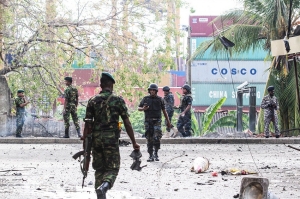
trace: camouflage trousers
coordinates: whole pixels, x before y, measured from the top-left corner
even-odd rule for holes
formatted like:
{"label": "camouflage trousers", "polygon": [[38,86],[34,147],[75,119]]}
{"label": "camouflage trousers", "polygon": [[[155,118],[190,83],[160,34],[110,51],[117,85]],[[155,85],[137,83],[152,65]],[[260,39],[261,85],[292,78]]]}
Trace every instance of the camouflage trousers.
{"label": "camouflage trousers", "polygon": [[275,133],[276,135],[280,135],[279,127],[278,123],[278,119],[277,114],[269,114],[271,115],[265,114],[264,119],[264,128],[265,136],[269,136],[269,126],[272,121],[275,129]]}
{"label": "camouflage trousers", "polygon": [[65,111],[65,113],[63,114],[65,129],[68,129],[70,126],[70,114],[72,117],[72,119],[77,130],[78,129],[80,128],[77,114],[76,110],[76,106],[74,105],[67,105]]}
{"label": "camouflage trousers", "polygon": [[[174,110],[168,110],[166,111],[170,121],[172,124],[172,119],[174,112]],[[170,128],[167,127],[166,129],[169,133],[170,132]],[[167,125],[167,120],[165,120],[165,125]]]}
{"label": "camouflage trousers", "polygon": [[25,112],[18,113],[17,111],[16,118],[16,135],[21,135],[22,130],[25,120]]}
{"label": "camouflage trousers", "polygon": [[182,137],[187,137],[192,135],[191,132],[191,114],[185,114],[185,116],[179,116],[177,123],[177,128],[179,132],[184,136]]}
{"label": "camouflage trousers", "polygon": [[148,153],[151,154],[153,153],[153,147],[155,151],[158,151],[160,148],[160,141],[162,136],[161,123],[161,119],[156,119],[150,118],[152,119],[146,119],[144,123],[145,129],[145,136],[147,140],[147,143]]}
{"label": "camouflage trousers", "polygon": [[119,140],[119,130],[110,130],[108,131],[94,131],[92,134],[93,138],[92,147],[92,152],[93,160],[92,165],[95,172],[95,189],[97,189],[104,181],[109,182],[112,187],[117,177],[120,167],[120,163]]}

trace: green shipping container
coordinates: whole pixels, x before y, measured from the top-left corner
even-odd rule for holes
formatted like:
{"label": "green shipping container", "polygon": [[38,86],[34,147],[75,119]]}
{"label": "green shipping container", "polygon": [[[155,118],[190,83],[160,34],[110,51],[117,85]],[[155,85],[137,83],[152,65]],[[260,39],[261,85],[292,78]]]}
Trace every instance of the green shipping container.
{"label": "green shipping container", "polygon": [[[227,98],[223,106],[236,106],[237,88],[235,88],[241,84],[242,83],[237,83],[233,84],[229,83],[197,83],[192,85],[193,106],[208,106],[218,101],[220,98],[225,97]],[[265,84],[263,83],[251,83],[250,82],[249,87],[256,87],[256,106],[260,106],[263,96],[264,98],[264,94]],[[243,96],[243,105],[247,106],[248,104],[249,106],[249,93],[245,93]]]}
{"label": "green shipping container", "polygon": [[[263,49],[263,42],[261,48],[249,50],[237,55],[229,56],[229,60],[231,61],[235,60],[235,61],[239,60],[240,61],[260,61],[265,60],[268,54],[268,52]],[[223,54],[216,57],[216,56],[211,53],[211,48],[207,50],[202,57],[198,56],[196,56],[194,60],[215,60],[213,61],[220,60],[226,60],[228,59],[227,54]],[[213,40],[213,38],[211,37],[192,37],[190,41],[191,49],[191,54],[194,54],[196,50],[201,44],[201,43],[209,40]]]}

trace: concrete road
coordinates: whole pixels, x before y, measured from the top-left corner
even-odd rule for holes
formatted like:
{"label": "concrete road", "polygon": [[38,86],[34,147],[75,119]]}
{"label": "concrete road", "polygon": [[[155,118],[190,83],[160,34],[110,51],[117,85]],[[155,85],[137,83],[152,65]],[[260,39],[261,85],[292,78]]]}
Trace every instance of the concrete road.
{"label": "concrete road", "polygon": [[[239,144],[186,144],[174,145],[162,145],[159,155],[161,161],[151,163],[145,162],[148,157],[145,145],[141,145],[142,159],[142,165],[148,165],[140,171],[131,171],[130,166],[133,162],[128,155],[132,152],[132,147],[121,147],[122,162],[120,172],[114,186],[108,193],[108,199],[152,199],[156,198],[171,199],[228,199],[239,193],[241,179],[245,176],[237,175],[219,175],[215,177],[211,176],[211,171],[220,171],[231,168],[244,169],[258,172],[260,176],[267,177],[270,181],[269,190],[281,199],[300,199],[300,185],[299,181],[300,169],[300,152],[289,148],[283,145]],[[81,189],[82,176],[79,170],[79,163],[70,157],[82,148],[80,144],[0,144],[0,198],[11,199],[26,199],[49,198],[53,199],[72,198],[83,198],[96,199],[93,186],[94,180],[92,167],[85,182],[85,187]],[[209,169],[206,173],[196,174],[190,171],[194,159],[199,156],[207,157],[211,163]],[[300,148],[299,144],[293,146]]]}

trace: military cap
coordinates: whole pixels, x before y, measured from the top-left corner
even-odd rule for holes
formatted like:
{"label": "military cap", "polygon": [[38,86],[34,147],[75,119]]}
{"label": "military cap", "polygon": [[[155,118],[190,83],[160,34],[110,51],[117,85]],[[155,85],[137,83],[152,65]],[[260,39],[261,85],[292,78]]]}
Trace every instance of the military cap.
{"label": "military cap", "polygon": [[72,82],[72,77],[65,77],[64,80],[71,82]]}
{"label": "military cap", "polygon": [[266,89],[269,91],[274,91],[275,87],[274,89],[274,86],[270,86]]}
{"label": "military cap", "polygon": [[115,84],[115,81],[113,77],[110,73],[106,72],[102,72],[101,77],[106,76],[107,77],[113,81],[113,84]]}
{"label": "military cap", "polygon": [[22,89],[19,89],[17,92],[17,93],[21,93],[25,91]]}

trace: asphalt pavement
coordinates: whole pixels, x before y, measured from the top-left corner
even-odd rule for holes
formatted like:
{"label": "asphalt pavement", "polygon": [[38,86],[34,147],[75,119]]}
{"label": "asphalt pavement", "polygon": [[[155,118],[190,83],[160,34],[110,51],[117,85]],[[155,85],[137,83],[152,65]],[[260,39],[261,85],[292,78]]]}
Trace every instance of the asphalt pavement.
{"label": "asphalt pavement", "polygon": [[[300,151],[289,148],[284,143],[260,144],[239,143],[235,144],[223,144],[219,141],[219,144],[162,144],[159,154],[160,162],[145,162],[148,157],[145,144],[141,144],[142,160],[142,166],[147,165],[140,171],[133,171],[129,168],[133,161],[129,156],[132,150],[132,146],[120,147],[122,160],[120,172],[114,186],[107,194],[108,199],[197,199],[228,199],[239,193],[241,179],[246,175],[221,175],[221,171],[232,169],[245,170],[258,173],[249,176],[260,176],[270,179],[269,191],[281,199],[300,199],[300,186],[299,182],[300,168]],[[91,167],[83,188],[81,187],[82,177],[79,167],[79,162],[72,159],[72,155],[80,150],[82,146],[79,142],[75,144],[69,143],[48,143],[22,144],[18,143],[12,144],[1,142],[0,147],[0,192],[1,198],[10,199],[19,199],[50,198],[56,199],[69,198],[76,199],[83,198],[96,199],[93,185],[94,181],[93,171]],[[196,157],[206,157],[210,163],[209,170],[203,173],[196,174],[190,170]],[[211,176],[213,171],[219,172],[217,177]],[[295,147],[300,149],[300,144],[290,144]],[[273,139],[278,141],[283,139]]]}

